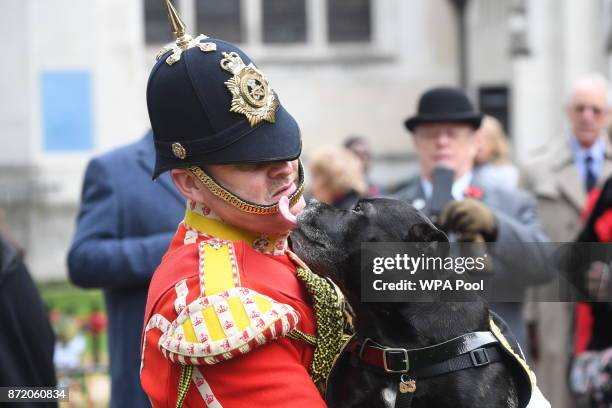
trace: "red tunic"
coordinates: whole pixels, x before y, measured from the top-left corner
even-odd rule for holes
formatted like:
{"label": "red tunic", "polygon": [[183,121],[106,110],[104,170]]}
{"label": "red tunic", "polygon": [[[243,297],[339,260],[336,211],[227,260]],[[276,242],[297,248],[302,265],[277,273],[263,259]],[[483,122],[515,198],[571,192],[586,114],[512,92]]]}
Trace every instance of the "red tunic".
{"label": "red tunic", "polygon": [[295,327],[308,334],[316,335],[315,319],[308,295],[296,277],[296,268],[287,254],[284,238],[276,239],[239,230],[192,211],[187,211],[185,222],[181,224],[150,285],[144,324],[141,382],[154,407],[175,407],[182,364],[195,366],[183,407],[270,408],[277,407],[326,407],[307,371],[315,349],[305,343],[284,336]]}

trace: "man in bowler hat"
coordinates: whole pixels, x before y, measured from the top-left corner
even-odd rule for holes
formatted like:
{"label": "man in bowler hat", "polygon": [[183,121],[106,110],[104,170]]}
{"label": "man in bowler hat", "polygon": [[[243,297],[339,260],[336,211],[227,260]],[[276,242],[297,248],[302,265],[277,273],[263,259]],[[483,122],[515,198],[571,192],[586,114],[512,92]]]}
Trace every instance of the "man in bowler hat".
{"label": "man in bowler hat", "polygon": [[[441,211],[437,223],[454,239],[495,243],[511,242],[524,244],[518,249],[522,256],[519,260],[501,251],[493,256],[493,272],[496,285],[504,288],[504,296],[514,300],[523,298],[525,290],[528,286],[544,282],[551,278],[549,268],[525,268],[524,261],[528,259],[537,265],[545,265],[545,254],[539,246],[530,243],[545,241],[545,236],[537,220],[535,200],[527,193],[522,191],[509,192],[497,186],[479,185],[473,177],[474,159],[478,150],[478,141],[474,134],[481,124],[483,115],[475,111],[466,95],[459,88],[439,87],[426,91],[419,100],[417,114],[405,120],[405,126],[412,134],[421,173],[412,179],[396,193],[396,198],[407,201],[426,213],[431,213],[432,195],[436,186],[432,184],[435,169],[441,166],[455,173],[449,187],[451,198]],[[520,344],[526,344],[526,330],[522,316],[522,303],[518,302],[492,303],[492,308],[507,322]],[[516,254],[517,247],[513,244],[511,253]]]}

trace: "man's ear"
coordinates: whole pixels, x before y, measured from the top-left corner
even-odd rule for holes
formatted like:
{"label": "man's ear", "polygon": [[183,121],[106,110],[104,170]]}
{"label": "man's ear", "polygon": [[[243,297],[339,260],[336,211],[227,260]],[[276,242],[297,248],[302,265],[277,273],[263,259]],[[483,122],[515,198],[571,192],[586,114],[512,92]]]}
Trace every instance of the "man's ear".
{"label": "man's ear", "polygon": [[205,194],[203,190],[207,188],[197,180],[191,171],[184,169],[173,169],[171,172],[171,177],[179,192],[186,198],[195,202],[205,202]]}

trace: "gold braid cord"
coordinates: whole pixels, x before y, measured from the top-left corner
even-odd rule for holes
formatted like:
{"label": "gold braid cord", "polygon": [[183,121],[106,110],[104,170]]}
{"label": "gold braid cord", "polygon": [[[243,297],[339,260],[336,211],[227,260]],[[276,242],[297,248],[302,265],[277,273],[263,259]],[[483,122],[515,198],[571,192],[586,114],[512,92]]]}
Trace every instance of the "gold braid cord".
{"label": "gold braid cord", "polygon": [[313,382],[320,387],[324,386],[325,381],[330,372],[336,357],[344,343],[344,298],[340,291],[328,280],[306,269],[297,268],[297,277],[305,286],[311,297],[315,315],[317,336],[314,340],[311,336],[295,330],[291,332],[290,337],[300,339],[310,344],[313,340],[316,344],[313,358],[309,370]]}
{"label": "gold braid cord", "polygon": [[317,337],[312,335],[307,334],[303,332],[296,328],[287,334],[287,337],[297,340],[303,341],[308,344],[314,347],[316,347],[317,343]]}
{"label": "gold braid cord", "polygon": [[178,392],[177,397],[176,408],[180,408],[182,407],[187,394],[188,389],[191,382],[193,370],[193,365],[182,365],[181,375],[179,381]]}
{"label": "gold braid cord", "polygon": [[533,389],[536,385],[536,379],[535,374],[527,364],[525,360],[515,352],[504,335],[499,327],[495,323],[491,317],[489,320],[491,330],[495,336],[500,342],[505,349],[510,352],[519,363],[528,375],[530,381]]}
{"label": "gold braid cord", "polygon": [[[240,198],[221,186],[200,168],[201,167],[193,166],[188,169],[210,190],[210,192],[214,195],[220,198],[235,207],[244,212],[261,215],[274,214],[279,212],[278,204],[264,205],[254,204]],[[298,202],[302,195],[304,190],[302,177],[300,174],[300,184],[294,193],[289,198],[289,206],[292,207]]]}

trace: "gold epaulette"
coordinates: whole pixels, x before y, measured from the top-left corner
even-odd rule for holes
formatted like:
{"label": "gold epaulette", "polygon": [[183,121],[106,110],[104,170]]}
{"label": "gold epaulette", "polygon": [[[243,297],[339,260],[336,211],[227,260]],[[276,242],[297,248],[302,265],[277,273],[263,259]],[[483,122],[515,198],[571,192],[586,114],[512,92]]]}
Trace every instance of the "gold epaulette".
{"label": "gold epaulette", "polygon": [[[347,340],[346,333],[346,322],[350,319],[346,312],[347,303],[340,289],[330,280],[312,272],[304,262],[292,252],[288,252],[289,257],[297,266],[297,276],[310,295],[316,319],[316,338],[310,336],[303,340],[315,346],[314,355],[309,370],[310,375],[314,383],[322,390],[326,380],[339,353]],[[289,336],[299,338],[301,333],[295,329]]]}

